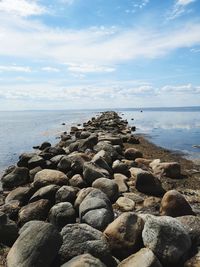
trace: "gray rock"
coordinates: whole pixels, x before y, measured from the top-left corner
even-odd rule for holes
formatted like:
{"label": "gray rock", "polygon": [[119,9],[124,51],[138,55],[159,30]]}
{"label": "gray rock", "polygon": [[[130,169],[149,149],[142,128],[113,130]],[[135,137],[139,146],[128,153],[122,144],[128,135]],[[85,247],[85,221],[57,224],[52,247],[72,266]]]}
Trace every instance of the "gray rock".
{"label": "gray rock", "polygon": [[114,174],[113,173],[112,169],[108,164],[104,158],[100,157],[99,157],[95,159],[91,159],[93,160],[90,162],[94,163],[101,168],[107,170],[110,175]]}
{"label": "gray rock", "polygon": [[69,224],[64,227],[61,232],[63,239],[63,244],[60,249],[59,256],[60,254],[61,263],[65,263],[74,257],[86,253],[88,253],[95,257],[100,259],[107,266],[112,266],[112,260],[108,244],[103,234],[99,231],[86,224]]}
{"label": "gray rock", "polygon": [[59,162],[57,166],[58,170],[63,171],[61,172],[68,173],[66,172],[70,171],[71,167],[71,162],[67,156],[63,156]]}
{"label": "gray rock", "polygon": [[121,262],[118,266],[119,267],[156,267],[162,267],[161,263],[159,261],[152,251],[151,250],[147,248],[144,248],[142,249],[136,253],[127,258]]}
{"label": "gray rock", "polygon": [[131,212],[127,212],[123,213],[116,219],[110,224],[107,227],[104,232],[105,235],[109,243],[109,245],[112,251],[113,255],[120,259],[123,259],[135,252],[142,246],[142,232],[144,224],[143,220],[135,214]]}
{"label": "gray rock", "polygon": [[76,218],[75,211],[71,203],[67,202],[62,202],[53,206],[49,212],[49,221],[59,229],[61,229],[67,224],[74,223],[76,222]]}
{"label": "gray rock", "polygon": [[29,171],[27,168],[23,167],[16,167],[14,170],[5,176],[4,175],[1,179],[2,185],[4,188],[13,188],[22,185],[27,184],[29,181],[30,180]]}
{"label": "gray rock", "polygon": [[66,263],[61,266],[62,267],[107,267],[97,258],[96,258],[89,254],[82,254],[84,255],[77,256],[72,259]]}
{"label": "gray rock", "polygon": [[40,167],[35,167],[35,168],[30,170],[29,172],[30,178],[30,182],[33,182],[34,178],[36,174],[37,173],[43,169]]}
{"label": "gray rock", "polygon": [[115,202],[119,195],[119,191],[117,183],[113,180],[112,180],[105,178],[99,178],[92,183],[92,187],[99,189],[104,193],[105,193],[110,200],[111,202]]}
{"label": "gray rock", "polygon": [[50,203],[49,201],[45,199],[41,199],[41,200],[36,201],[25,206],[20,210],[19,215],[19,223],[22,225],[27,222],[33,220],[46,220],[50,207]]}
{"label": "gray rock", "polygon": [[141,152],[136,149],[132,148],[127,148],[124,153],[125,158],[129,160],[135,160],[137,158],[142,158],[143,156]]}
{"label": "gray rock", "polygon": [[28,161],[33,157],[38,155],[35,153],[24,153],[19,156],[19,160],[17,164],[18,167],[28,167]]}
{"label": "gray rock", "polygon": [[151,249],[158,258],[162,264],[170,266],[180,266],[183,261],[187,258],[191,245],[191,240],[189,235],[185,229],[180,222],[173,218],[166,216],[161,217],[157,217],[149,216],[145,224],[144,229],[142,233],[143,240],[145,247]]}
{"label": "gray rock", "polygon": [[56,196],[56,203],[63,202],[69,202],[73,204],[76,198],[76,195],[78,191],[77,189],[72,187],[73,186],[63,186],[57,191]]}
{"label": "gray rock", "polygon": [[42,150],[47,149],[45,148],[51,147],[51,144],[50,143],[46,141],[47,142],[43,142],[40,146],[39,149]]}
{"label": "gray rock", "polygon": [[112,166],[112,159],[109,153],[110,152],[108,152],[104,150],[100,150],[97,154],[96,153],[92,159],[93,162],[97,161],[99,158],[103,158],[107,163],[109,166]]}
{"label": "gray rock", "polygon": [[39,167],[44,168],[45,166],[45,160],[41,157],[38,155],[36,155],[32,157],[28,162],[28,168],[31,169],[36,168],[34,167]]}
{"label": "gray rock", "polygon": [[86,188],[84,188],[79,191],[77,195],[77,197],[74,204],[75,209],[78,210],[81,203],[90,192],[95,190],[94,188],[90,187]]}
{"label": "gray rock", "polygon": [[159,179],[152,174],[146,171],[141,171],[137,173],[136,177],[136,181],[135,186],[137,190],[143,193],[150,195],[158,196],[162,196],[165,192],[165,191],[162,187],[162,185]]}
{"label": "gray rock", "polygon": [[119,155],[116,150],[113,146],[113,145],[109,143],[104,141],[101,141],[93,148],[98,152],[102,150],[106,151],[110,156],[112,159],[112,161],[118,159]]}
{"label": "gray rock", "polygon": [[4,213],[8,216],[9,219],[13,220],[17,220],[18,214],[19,211],[21,207],[21,203],[17,200],[12,200],[8,203],[4,204],[1,206],[0,207],[0,211]]}
{"label": "gray rock", "polygon": [[33,192],[33,188],[29,187],[19,187],[15,189],[10,192],[7,196],[5,200],[5,202],[6,204],[14,200],[18,200],[19,201],[21,205],[25,205],[27,203]]}
{"label": "gray rock", "polygon": [[50,201],[52,203],[56,202],[55,201],[55,195],[58,190],[60,187],[56,185],[49,185],[44,187],[43,187],[36,191],[30,199],[29,202],[33,202],[37,201],[41,199],[46,199]]}
{"label": "gray rock", "polygon": [[180,222],[182,223],[182,224],[185,228],[189,234],[194,245],[196,246],[200,246],[200,217],[190,215],[186,215],[186,216],[177,217],[176,219]]}
{"label": "gray rock", "polygon": [[90,193],[89,193],[81,203],[79,209],[79,216],[81,220],[81,222],[86,223],[98,230],[104,230],[109,223],[113,221],[114,217],[114,216],[111,204],[109,200],[103,192],[100,194],[97,190],[95,196],[95,191],[94,191]]}
{"label": "gray rock", "polygon": [[184,263],[184,267],[199,267],[200,265],[200,248],[198,247],[196,254],[191,258]]}
{"label": "gray rock", "polygon": [[36,221],[30,225],[22,232],[9,252],[7,258],[7,267],[17,267],[15,266],[23,267],[49,267],[52,263],[56,256],[61,246],[62,242],[62,237],[52,224],[47,223],[43,222],[38,222]]}
{"label": "gray rock", "polygon": [[114,175],[114,179],[115,183],[119,186],[118,187],[120,193],[124,193],[129,191],[129,187],[127,183],[128,179],[125,175],[116,173]]}
{"label": "gray rock", "polygon": [[67,176],[62,172],[55,170],[44,169],[36,174],[34,179],[33,186],[38,189],[45,186],[53,184],[62,186],[63,185],[67,185],[69,180]]}
{"label": "gray rock", "polygon": [[157,175],[164,175],[170,178],[174,179],[178,179],[182,178],[181,173],[181,168],[179,163],[175,162],[165,162],[161,163],[155,164],[152,166],[153,172]]}
{"label": "gray rock", "polygon": [[130,177],[130,172],[128,166],[124,163],[118,160],[117,160],[113,162],[112,168],[115,174],[116,173],[120,173],[126,175],[124,176]]}
{"label": "gray rock", "polygon": [[83,181],[83,177],[79,174],[77,174],[73,176],[69,181],[69,183],[71,186],[80,188],[80,189],[85,187],[87,186],[84,180]]}
{"label": "gray rock", "polygon": [[100,178],[105,177],[109,178],[110,176],[109,172],[106,170],[100,167],[94,163],[90,162],[88,162],[84,164],[83,173],[84,178],[86,182],[90,185],[97,179]]}
{"label": "gray rock", "polygon": [[9,220],[7,216],[2,212],[0,212],[0,243],[5,245],[8,246],[12,246],[16,239],[17,239],[18,235],[18,229],[15,223],[11,220]]}

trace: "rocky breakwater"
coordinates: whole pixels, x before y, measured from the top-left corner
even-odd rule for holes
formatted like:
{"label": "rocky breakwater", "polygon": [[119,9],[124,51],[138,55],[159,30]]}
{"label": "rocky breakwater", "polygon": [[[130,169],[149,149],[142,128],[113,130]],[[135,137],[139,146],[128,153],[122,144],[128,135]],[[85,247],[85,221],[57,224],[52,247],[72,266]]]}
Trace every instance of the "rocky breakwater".
{"label": "rocky breakwater", "polygon": [[83,123],[83,127],[72,127],[70,133],[63,133],[58,144],[54,146],[47,142],[41,144],[35,152],[22,154],[16,165],[8,168],[1,179],[3,190],[1,196],[0,217],[0,266],[16,267],[94,267],[115,267],[163,267],[200,266],[199,251],[200,242],[199,233],[200,218],[186,196],[177,190],[168,190],[164,182],[166,178],[172,182],[182,179],[180,163],[174,162],[162,162],[158,159],[145,159],[139,148],[139,140],[133,135],[132,130],[125,121],[116,112],[104,112],[87,122]]}

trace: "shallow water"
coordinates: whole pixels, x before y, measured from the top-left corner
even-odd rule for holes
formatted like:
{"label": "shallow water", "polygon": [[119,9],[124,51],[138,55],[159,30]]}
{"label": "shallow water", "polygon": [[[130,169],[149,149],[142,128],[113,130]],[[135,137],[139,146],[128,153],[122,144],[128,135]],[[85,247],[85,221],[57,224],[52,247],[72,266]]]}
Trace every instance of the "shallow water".
{"label": "shallow water", "polygon": [[[20,111],[14,112],[12,111],[0,112],[0,171],[17,161],[19,155],[24,152],[31,151],[33,146],[40,144],[45,141],[49,141],[53,144],[57,142],[56,138],[64,131],[68,131],[71,125],[76,125],[89,119],[102,110],[65,110],[63,111]],[[171,149],[187,153],[187,157],[200,158],[200,148],[194,148],[193,145],[200,145],[200,106],[199,108],[179,109],[143,109],[143,113],[138,109],[118,109],[119,112],[124,114],[123,117],[127,119],[130,125],[136,125],[137,129],[136,133],[142,133],[147,134],[149,139],[156,144]],[[63,127],[62,123],[67,123]],[[130,119],[134,117],[134,121]]]}

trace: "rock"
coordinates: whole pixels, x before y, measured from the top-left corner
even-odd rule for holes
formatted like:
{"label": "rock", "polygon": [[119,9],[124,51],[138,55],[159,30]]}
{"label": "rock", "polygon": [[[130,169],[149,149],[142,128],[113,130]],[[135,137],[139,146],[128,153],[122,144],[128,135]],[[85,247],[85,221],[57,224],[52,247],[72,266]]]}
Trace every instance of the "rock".
{"label": "rock", "polygon": [[53,206],[49,212],[49,221],[55,226],[59,229],[61,229],[67,224],[74,223],[76,222],[76,218],[75,211],[71,203],[67,202],[62,202]]}
{"label": "rock", "polygon": [[145,224],[144,229],[142,233],[143,240],[145,247],[151,249],[158,258],[163,265],[172,266],[181,266],[181,264],[186,258],[191,246],[191,241],[189,235],[185,229],[180,222],[173,218],[167,216],[161,217],[156,217],[150,216],[147,220]]}
{"label": "rock", "polygon": [[128,177],[130,177],[130,172],[128,166],[124,163],[118,160],[117,160],[113,162],[112,168],[114,173],[119,173],[123,174]]}
{"label": "rock", "polygon": [[35,167],[35,168],[30,170],[29,172],[30,178],[30,182],[33,182],[34,178],[36,174],[37,173],[43,169],[40,167]]}
{"label": "rock", "polygon": [[69,183],[71,186],[80,188],[80,189],[85,187],[87,186],[84,180],[83,181],[83,177],[79,174],[77,174],[73,176],[69,181]]}
{"label": "rock", "polygon": [[90,187],[86,188],[84,188],[79,191],[77,195],[77,197],[74,204],[75,209],[78,210],[81,203],[89,193],[95,190],[94,188]]}
{"label": "rock", "polygon": [[152,174],[146,171],[141,171],[137,173],[136,177],[136,181],[135,186],[137,190],[143,193],[150,195],[158,196],[162,196],[165,192],[165,191],[162,187],[162,185],[159,179]]}
{"label": "rock", "polygon": [[176,218],[179,222],[183,223],[182,224],[185,228],[189,234],[191,238],[192,242],[195,246],[200,246],[200,217],[190,215],[187,215],[179,217]]}
{"label": "rock", "polygon": [[96,135],[92,134],[86,139],[82,140],[82,142],[80,142],[79,146],[79,150],[81,151],[85,151],[87,149],[93,149],[93,148],[98,142],[98,137]]}
{"label": "rock", "polygon": [[116,150],[110,143],[104,141],[98,142],[98,144],[93,148],[98,152],[102,150],[106,151],[110,156],[112,159],[112,161],[118,159],[119,155]]}
{"label": "rock", "polygon": [[92,159],[92,160],[91,162],[103,169],[107,170],[107,172],[111,175],[113,174],[113,170],[112,169],[108,164],[105,159],[104,159],[100,157],[96,158],[98,159]]}
{"label": "rock", "polygon": [[77,195],[78,190],[70,186],[63,186],[57,191],[56,196],[56,203],[63,202],[69,202],[73,204],[76,198],[76,193]]}
{"label": "rock", "polygon": [[56,256],[59,250],[62,243],[62,239],[59,233],[54,226],[48,223],[37,221],[33,223],[22,232],[9,252],[7,258],[7,267],[15,267],[17,266],[22,267],[49,267],[52,263]]}
{"label": "rock", "polygon": [[38,189],[45,186],[53,184],[62,186],[63,185],[67,185],[68,183],[68,177],[62,172],[55,170],[44,169],[36,174],[34,179],[33,186]]}
{"label": "rock", "polygon": [[119,267],[156,267],[162,267],[161,263],[159,261],[152,251],[150,249],[146,248],[142,248],[141,250],[127,258],[121,262],[118,266]]}
{"label": "rock", "polygon": [[123,141],[122,141],[121,137],[117,136],[103,135],[105,136],[100,136],[99,139],[99,141],[107,141],[111,143],[113,145],[118,145],[122,146],[123,145]]}
{"label": "rock", "polygon": [[187,215],[195,215],[191,207],[187,201],[182,194],[175,190],[171,190],[167,192],[166,192],[162,199],[161,204],[160,211],[161,215],[163,215],[175,217]]}
{"label": "rock", "polygon": [[164,175],[170,178],[176,179],[180,179],[181,177],[181,171],[180,164],[176,162],[164,162],[153,166],[153,171],[156,175],[161,174],[159,175]]}
{"label": "rock", "polygon": [[129,160],[135,160],[137,158],[142,158],[143,156],[141,152],[136,149],[132,148],[127,148],[124,153],[125,158]]}
{"label": "rock", "polygon": [[90,132],[86,131],[82,131],[80,135],[81,140],[82,139],[85,139],[89,137],[91,134]]}
{"label": "rock", "polygon": [[15,189],[10,192],[7,196],[5,200],[5,202],[6,204],[14,200],[18,200],[22,206],[26,204],[31,196],[33,192],[33,188],[29,187],[19,187]]}
{"label": "rock", "polygon": [[148,159],[142,158],[137,158],[136,157],[135,162],[139,164],[137,165],[143,165],[148,167],[149,165],[149,164],[153,161]]}
{"label": "rock", "polygon": [[95,257],[99,259],[107,266],[116,266],[112,264],[112,260],[108,244],[103,234],[99,231],[86,224],[69,224],[64,227],[61,232],[63,239],[63,245],[61,246],[59,254],[60,254],[61,263],[65,263],[74,257],[86,253],[88,253]]}
{"label": "rock", "polygon": [[105,177],[109,178],[110,175],[108,171],[100,167],[94,163],[90,162],[86,162],[84,165],[83,172],[83,176],[87,184],[91,185],[96,179],[100,178]]}
{"label": "rock", "polygon": [[17,162],[17,166],[20,167],[24,167],[28,168],[28,161],[33,157],[38,155],[35,153],[24,153],[19,156],[19,161]]}
{"label": "rock", "polygon": [[119,191],[117,183],[113,180],[112,180],[105,178],[99,178],[92,183],[92,187],[99,189],[106,194],[108,198],[109,198],[111,202],[115,202],[118,197],[119,193]]}
{"label": "rock", "polygon": [[81,222],[86,223],[96,229],[100,230],[104,230],[109,223],[113,221],[114,217],[114,216],[111,204],[109,200],[106,195],[102,192],[98,190],[91,192],[84,198],[79,207],[79,215]]}
{"label": "rock", "polygon": [[14,170],[5,176],[4,175],[1,179],[2,185],[4,188],[13,188],[18,186],[23,185],[28,183],[30,179],[29,174],[29,170],[27,168],[23,167],[16,167]]}
{"label": "rock", "polygon": [[200,249],[198,246],[198,250],[196,254],[191,258],[185,262],[184,267],[199,267],[200,265]]}
{"label": "rock", "polygon": [[107,151],[103,150],[101,150],[96,154],[95,154],[92,160],[94,162],[98,161],[99,158],[102,158],[106,161],[109,166],[113,165],[112,164],[112,159],[110,155]]}
{"label": "rock", "polygon": [[36,155],[32,157],[28,162],[28,168],[30,169],[34,169],[35,167],[39,167],[44,168],[45,166],[45,160],[40,156]]}
{"label": "rock", "polygon": [[48,142],[44,142],[40,145],[39,149],[42,150],[47,149],[45,148],[51,147],[51,144]]}
{"label": "rock", "polygon": [[63,171],[61,172],[68,173],[66,172],[70,171],[71,167],[71,162],[67,156],[63,156],[59,162],[57,166],[58,170]]}
{"label": "rock", "polygon": [[47,185],[49,186],[45,186],[36,191],[32,197],[31,197],[29,202],[33,202],[37,201],[41,199],[46,199],[50,201],[50,203],[55,203],[55,195],[56,193],[60,187],[56,185]]}
{"label": "rock", "polygon": [[130,192],[132,193],[127,192],[129,193],[123,193],[123,196],[130,199],[136,203],[136,204],[141,203],[144,201],[144,198],[139,195],[135,193]]}
{"label": "rock", "polygon": [[128,198],[124,197],[120,197],[116,202],[116,203],[122,211],[133,211],[135,207],[135,202],[132,200]]}
{"label": "rock", "polygon": [[0,210],[0,243],[5,245],[8,246],[12,246],[16,239],[17,239],[18,235],[18,229],[14,221],[9,220],[6,215],[2,212]]}
{"label": "rock", "polygon": [[62,267],[107,267],[97,258],[96,258],[89,254],[82,254],[84,255],[77,256],[72,259],[66,263],[61,266]]}
{"label": "rock", "polygon": [[110,224],[107,227],[104,232],[105,235],[109,243],[109,245],[112,251],[113,255],[120,259],[123,259],[135,252],[142,246],[142,232],[144,224],[142,219],[140,218],[135,214],[131,212],[126,212],[124,213],[123,213],[116,219]]}
{"label": "rock", "polygon": [[114,174],[114,180],[117,185],[118,185],[119,193],[129,192],[127,191],[129,191],[128,183],[127,185],[128,178],[122,174],[116,174],[118,173]]}
{"label": "rock", "polygon": [[50,208],[50,204],[48,200],[44,199],[42,199],[37,201],[36,201],[25,206],[20,210],[19,215],[19,221],[21,225],[22,225],[27,222],[33,220],[46,220]]}
{"label": "rock", "polygon": [[56,168],[58,164],[63,157],[65,157],[65,155],[57,155],[53,157],[50,159],[50,160],[55,167]]}
{"label": "rock", "polygon": [[143,203],[143,207],[150,207],[154,206],[159,210],[161,200],[159,199],[161,198],[153,197],[148,197],[146,198],[145,198]]}
{"label": "rock", "polygon": [[83,170],[83,167],[84,163],[89,161],[90,159],[85,153],[75,152],[74,152],[69,155],[66,157],[70,160],[71,164],[71,170],[73,174],[72,176],[76,174],[82,174]]}
{"label": "rock", "polygon": [[6,214],[7,215],[9,219],[13,220],[17,220],[18,214],[19,211],[21,207],[20,205],[21,205],[19,201],[17,200],[13,200],[6,204],[2,204],[4,205],[0,206],[0,212],[2,212]]}

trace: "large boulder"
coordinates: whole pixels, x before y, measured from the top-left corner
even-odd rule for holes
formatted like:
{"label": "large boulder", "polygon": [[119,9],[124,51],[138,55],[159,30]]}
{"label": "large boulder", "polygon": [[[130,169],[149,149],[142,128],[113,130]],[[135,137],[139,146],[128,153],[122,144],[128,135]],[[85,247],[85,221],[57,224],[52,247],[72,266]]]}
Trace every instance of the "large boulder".
{"label": "large boulder", "polygon": [[112,164],[112,158],[109,153],[110,152],[108,152],[104,150],[101,150],[97,153],[96,153],[92,159],[93,162],[98,161],[99,158],[103,158],[107,163],[110,167]]}
{"label": "large boulder", "polygon": [[87,253],[87,254],[80,255],[75,257],[66,263],[61,266],[62,267],[106,267],[106,265],[99,260],[100,259],[94,257],[90,254]]}
{"label": "large boulder", "polygon": [[176,179],[180,179],[181,177],[181,168],[179,163],[175,162],[166,162],[155,164],[155,162],[153,162],[149,165],[152,167],[153,171],[156,175],[162,175],[166,176],[170,178]]}
{"label": "large boulder", "polygon": [[52,263],[56,256],[59,250],[62,243],[62,238],[58,231],[57,231],[53,225],[48,223],[35,221],[30,224],[20,235],[9,252],[7,258],[7,267],[17,267],[15,266],[23,267],[49,267]]}
{"label": "large boulder", "polygon": [[104,232],[105,235],[109,243],[109,245],[112,251],[113,255],[120,259],[123,259],[135,252],[142,246],[142,232],[144,224],[143,220],[135,214],[131,212],[127,212],[123,213],[116,219],[110,224],[107,227]]}
{"label": "large boulder", "polygon": [[82,176],[80,174],[77,174],[73,175],[73,177],[69,180],[69,184],[74,187],[77,187],[81,189],[82,188],[87,187],[87,185],[85,181],[84,181]]}
{"label": "large boulder", "polygon": [[118,159],[119,155],[115,148],[114,149],[113,145],[108,142],[104,141],[99,141],[101,142],[98,142],[96,146],[93,148],[98,152],[102,150],[106,151],[110,156],[112,159],[113,162],[114,160]]}
{"label": "large boulder", "polygon": [[63,156],[59,162],[57,166],[58,170],[63,171],[61,172],[68,173],[66,172],[70,171],[71,167],[71,162],[67,156]]}
{"label": "large boulder", "polygon": [[118,266],[119,267],[162,267],[161,263],[159,261],[152,251],[150,249],[146,248],[142,248],[141,250],[134,254],[130,256],[121,262]]}
{"label": "large boulder", "polygon": [[125,158],[129,160],[135,160],[137,158],[142,158],[143,156],[141,152],[134,148],[127,148],[124,153]]}
{"label": "large boulder", "polygon": [[110,176],[109,172],[107,170],[100,167],[94,163],[90,162],[86,162],[84,165],[83,171],[83,175],[85,180],[87,183],[87,184],[91,185],[96,179],[104,177],[109,178]]}
{"label": "large boulder", "polygon": [[35,169],[33,168],[40,166],[38,167],[44,168],[45,166],[45,161],[41,156],[37,155],[33,156],[28,162],[28,168],[31,169]]}
{"label": "large boulder", "polygon": [[15,167],[14,170],[9,173],[1,178],[1,181],[3,188],[11,188],[11,189],[21,185],[27,184],[28,183],[30,179],[29,172],[28,168],[24,167]]}
{"label": "large boulder", "polygon": [[46,220],[49,210],[51,206],[49,201],[45,199],[41,199],[41,200],[36,201],[25,206],[19,211],[19,222],[21,225],[29,221],[34,220]]}
{"label": "large boulder", "polygon": [[197,253],[195,255],[184,263],[184,267],[199,267],[200,265],[200,249],[198,246]]}
{"label": "large boulder", "polygon": [[182,223],[182,224],[185,228],[189,234],[194,245],[196,246],[200,246],[200,217],[198,216],[186,215],[184,216],[179,217],[175,218],[180,222]]}
{"label": "large boulder", "polygon": [[125,175],[126,176],[130,177],[130,172],[127,164],[124,163],[118,160],[117,160],[113,162],[112,168],[114,173],[120,173]]}
{"label": "large boulder", "polygon": [[69,202],[73,204],[76,198],[76,195],[78,191],[77,188],[75,188],[71,186],[63,186],[57,191],[56,196],[56,203],[63,202]]}
{"label": "large boulder", "polygon": [[63,238],[63,243],[61,247],[59,252],[60,258],[61,263],[65,263],[74,257],[86,253],[88,253],[95,257],[100,259],[104,263],[108,266],[114,266],[112,262],[109,246],[103,234],[99,231],[86,224],[68,224],[62,229],[61,234]]}
{"label": "large boulder", "polygon": [[55,170],[45,169],[41,171],[40,171],[35,175],[33,185],[34,187],[39,189],[40,188],[49,185],[54,184],[62,186],[63,185],[67,185],[68,183],[68,178],[63,172]]}
{"label": "large boulder", "polygon": [[113,180],[111,180],[107,178],[99,178],[92,183],[92,187],[99,189],[106,194],[108,198],[109,198],[111,202],[115,202],[118,197],[119,193],[119,189],[117,183]]}
{"label": "large boulder", "polygon": [[59,229],[61,229],[67,224],[74,223],[76,222],[76,218],[75,211],[71,203],[67,202],[62,202],[53,206],[49,212],[49,221]]}
{"label": "large boulder", "polygon": [[55,195],[58,190],[60,187],[56,185],[52,184],[53,185],[48,185],[43,187],[36,191],[30,199],[29,202],[33,202],[37,201],[41,199],[46,199],[50,201],[52,203],[56,202],[55,201]]}
{"label": "large boulder", "polygon": [[10,202],[15,200],[19,201],[21,205],[25,205],[28,201],[34,191],[33,192],[33,188],[29,187],[17,187],[17,188],[11,191],[7,196],[5,200],[5,202],[6,204]]}
{"label": "large boulder", "polygon": [[175,217],[187,215],[195,215],[191,207],[187,201],[182,194],[175,190],[171,190],[167,192],[166,192],[162,199],[161,203],[160,210],[161,215],[163,215]]}
{"label": "large boulder", "polygon": [[190,237],[188,233],[182,225],[182,224],[175,219],[167,216],[159,217],[149,216],[146,221],[142,234],[143,240],[145,247],[151,249],[158,258],[163,265],[170,266],[181,266],[181,265],[187,257],[191,246],[191,241]]}
{"label": "large boulder", "polygon": [[81,222],[86,223],[96,229],[100,230],[104,230],[109,223],[113,221],[114,217],[112,206],[109,200],[106,195],[102,192],[98,190],[89,193],[84,199],[81,203],[79,209],[79,215]]}
{"label": "large boulder", "polygon": [[158,196],[162,196],[165,192],[159,179],[156,177],[151,173],[147,171],[138,171],[137,175],[136,176],[135,186],[137,190],[143,193],[150,195]]}
{"label": "large boulder", "polygon": [[18,229],[15,223],[15,222],[12,221],[8,219],[8,217],[2,212],[0,212],[0,244],[3,244],[7,246],[12,246],[16,239],[17,239],[18,235]]}

